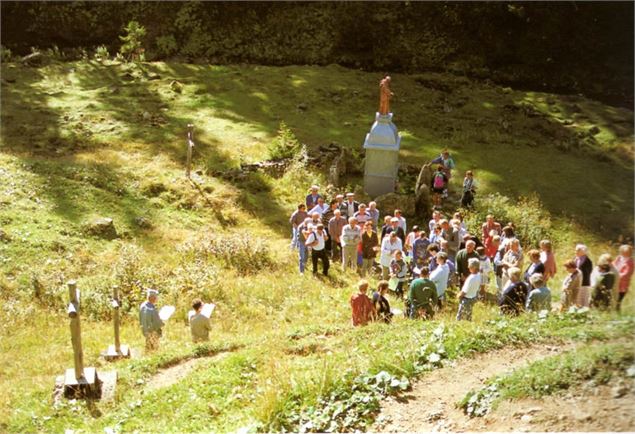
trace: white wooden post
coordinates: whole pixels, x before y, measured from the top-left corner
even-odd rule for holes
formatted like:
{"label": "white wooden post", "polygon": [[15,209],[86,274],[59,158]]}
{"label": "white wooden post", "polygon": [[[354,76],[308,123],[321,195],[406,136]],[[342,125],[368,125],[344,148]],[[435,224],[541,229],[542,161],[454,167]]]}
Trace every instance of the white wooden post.
{"label": "white wooden post", "polygon": [[187,143],[187,159],[186,174],[187,178],[190,178],[191,172],[191,167],[192,153],[194,145],[193,136],[193,132],[194,124],[188,124]]}

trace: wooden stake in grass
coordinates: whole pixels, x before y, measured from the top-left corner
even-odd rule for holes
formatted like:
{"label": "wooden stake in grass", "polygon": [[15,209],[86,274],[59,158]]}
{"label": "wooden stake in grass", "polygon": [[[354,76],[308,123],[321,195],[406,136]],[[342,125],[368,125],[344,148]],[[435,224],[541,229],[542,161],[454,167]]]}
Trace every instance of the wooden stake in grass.
{"label": "wooden stake in grass", "polygon": [[75,379],[78,380],[84,376],[83,356],[83,352],[81,340],[81,328],[79,314],[79,293],[76,286],[76,281],[72,280],[68,282],[69,298],[69,304],[67,310],[70,320],[70,325],[71,339],[74,355],[74,367]]}
{"label": "wooden stake in grass", "polygon": [[193,148],[195,145],[193,139],[193,131],[194,125],[192,124],[188,124],[187,143],[187,159],[186,174],[187,178],[190,178],[191,168],[192,152]]}
{"label": "wooden stake in grass", "polygon": [[119,311],[121,304],[119,297],[119,288],[116,284],[113,288],[113,293],[112,306],[114,310],[113,316],[114,334],[114,345],[110,345],[105,353],[101,353],[105,360],[112,361],[122,358],[130,358],[130,350],[128,345],[121,345],[120,340],[120,318]]}
{"label": "wooden stake in grass", "polygon": [[69,297],[69,304],[67,310],[70,320],[70,325],[71,339],[74,355],[74,369],[67,369],[65,373],[64,382],[64,396],[68,398],[99,398],[101,395],[101,382],[94,367],[85,368],[83,361],[83,352],[81,338],[80,311],[80,293],[74,280],[68,281]]}

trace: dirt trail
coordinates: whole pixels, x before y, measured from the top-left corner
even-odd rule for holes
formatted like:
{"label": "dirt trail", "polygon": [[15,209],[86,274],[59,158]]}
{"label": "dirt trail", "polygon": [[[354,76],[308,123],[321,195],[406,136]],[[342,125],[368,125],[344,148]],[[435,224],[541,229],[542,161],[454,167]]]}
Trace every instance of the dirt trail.
{"label": "dirt trail", "polygon": [[463,398],[467,392],[481,387],[490,377],[507,373],[535,361],[572,349],[572,346],[558,346],[543,345],[524,348],[508,348],[478,355],[470,359],[458,359],[453,365],[429,373],[414,385],[412,390],[407,395],[388,399],[382,402],[381,411],[373,430],[381,432],[413,432],[483,430],[489,431],[493,429],[486,426],[482,418],[469,419],[455,404]]}
{"label": "dirt trail", "polygon": [[147,381],[145,388],[146,391],[150,391],[171,386],[179,382],[192,372],[197,366],[206,361],[213,360],[220,360],[228,355],[230,352],[222,352],[211,356],[201,357],[189,359],[170,367],[161,370]]}
{"label": "dirt trail", "polygon": [[471,431],[480,431],[563,432],[598,432],[602,431],[621,432],[635,432],[635,384],[617,379],[606,385],[597,386],[590,383],[570,389],[565,395],[548,396],[541,399],[526,398],[514,401],[504,401],[492,412],[480,420],[472,419],[466,427]]}

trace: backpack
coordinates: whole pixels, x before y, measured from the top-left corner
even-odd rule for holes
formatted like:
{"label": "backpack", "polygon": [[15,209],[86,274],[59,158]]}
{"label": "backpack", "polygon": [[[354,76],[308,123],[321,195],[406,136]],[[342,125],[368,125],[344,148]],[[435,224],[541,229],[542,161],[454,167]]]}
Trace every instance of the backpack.
{"label": "backpack", "polygon": [[439,173],[437,173],[434,177],[433,184],[433,188],[437,189],[441,189],[444,188],[445,183],[443,174]]}

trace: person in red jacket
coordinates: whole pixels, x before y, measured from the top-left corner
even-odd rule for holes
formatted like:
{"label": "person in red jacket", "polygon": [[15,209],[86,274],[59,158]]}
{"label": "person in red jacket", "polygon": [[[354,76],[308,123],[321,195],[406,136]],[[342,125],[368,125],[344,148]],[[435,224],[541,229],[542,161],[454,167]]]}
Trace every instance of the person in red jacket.
{"label": "person in red jacket", "polygon": [[371,299],[366,295],[369,285],[368,281],[362,279],[358,284],[358,293],[353,294],[350,299],[350,302],[352,310],[352,322],[353,326],[365,325],[374,319],[375,315],[375,308]]}

